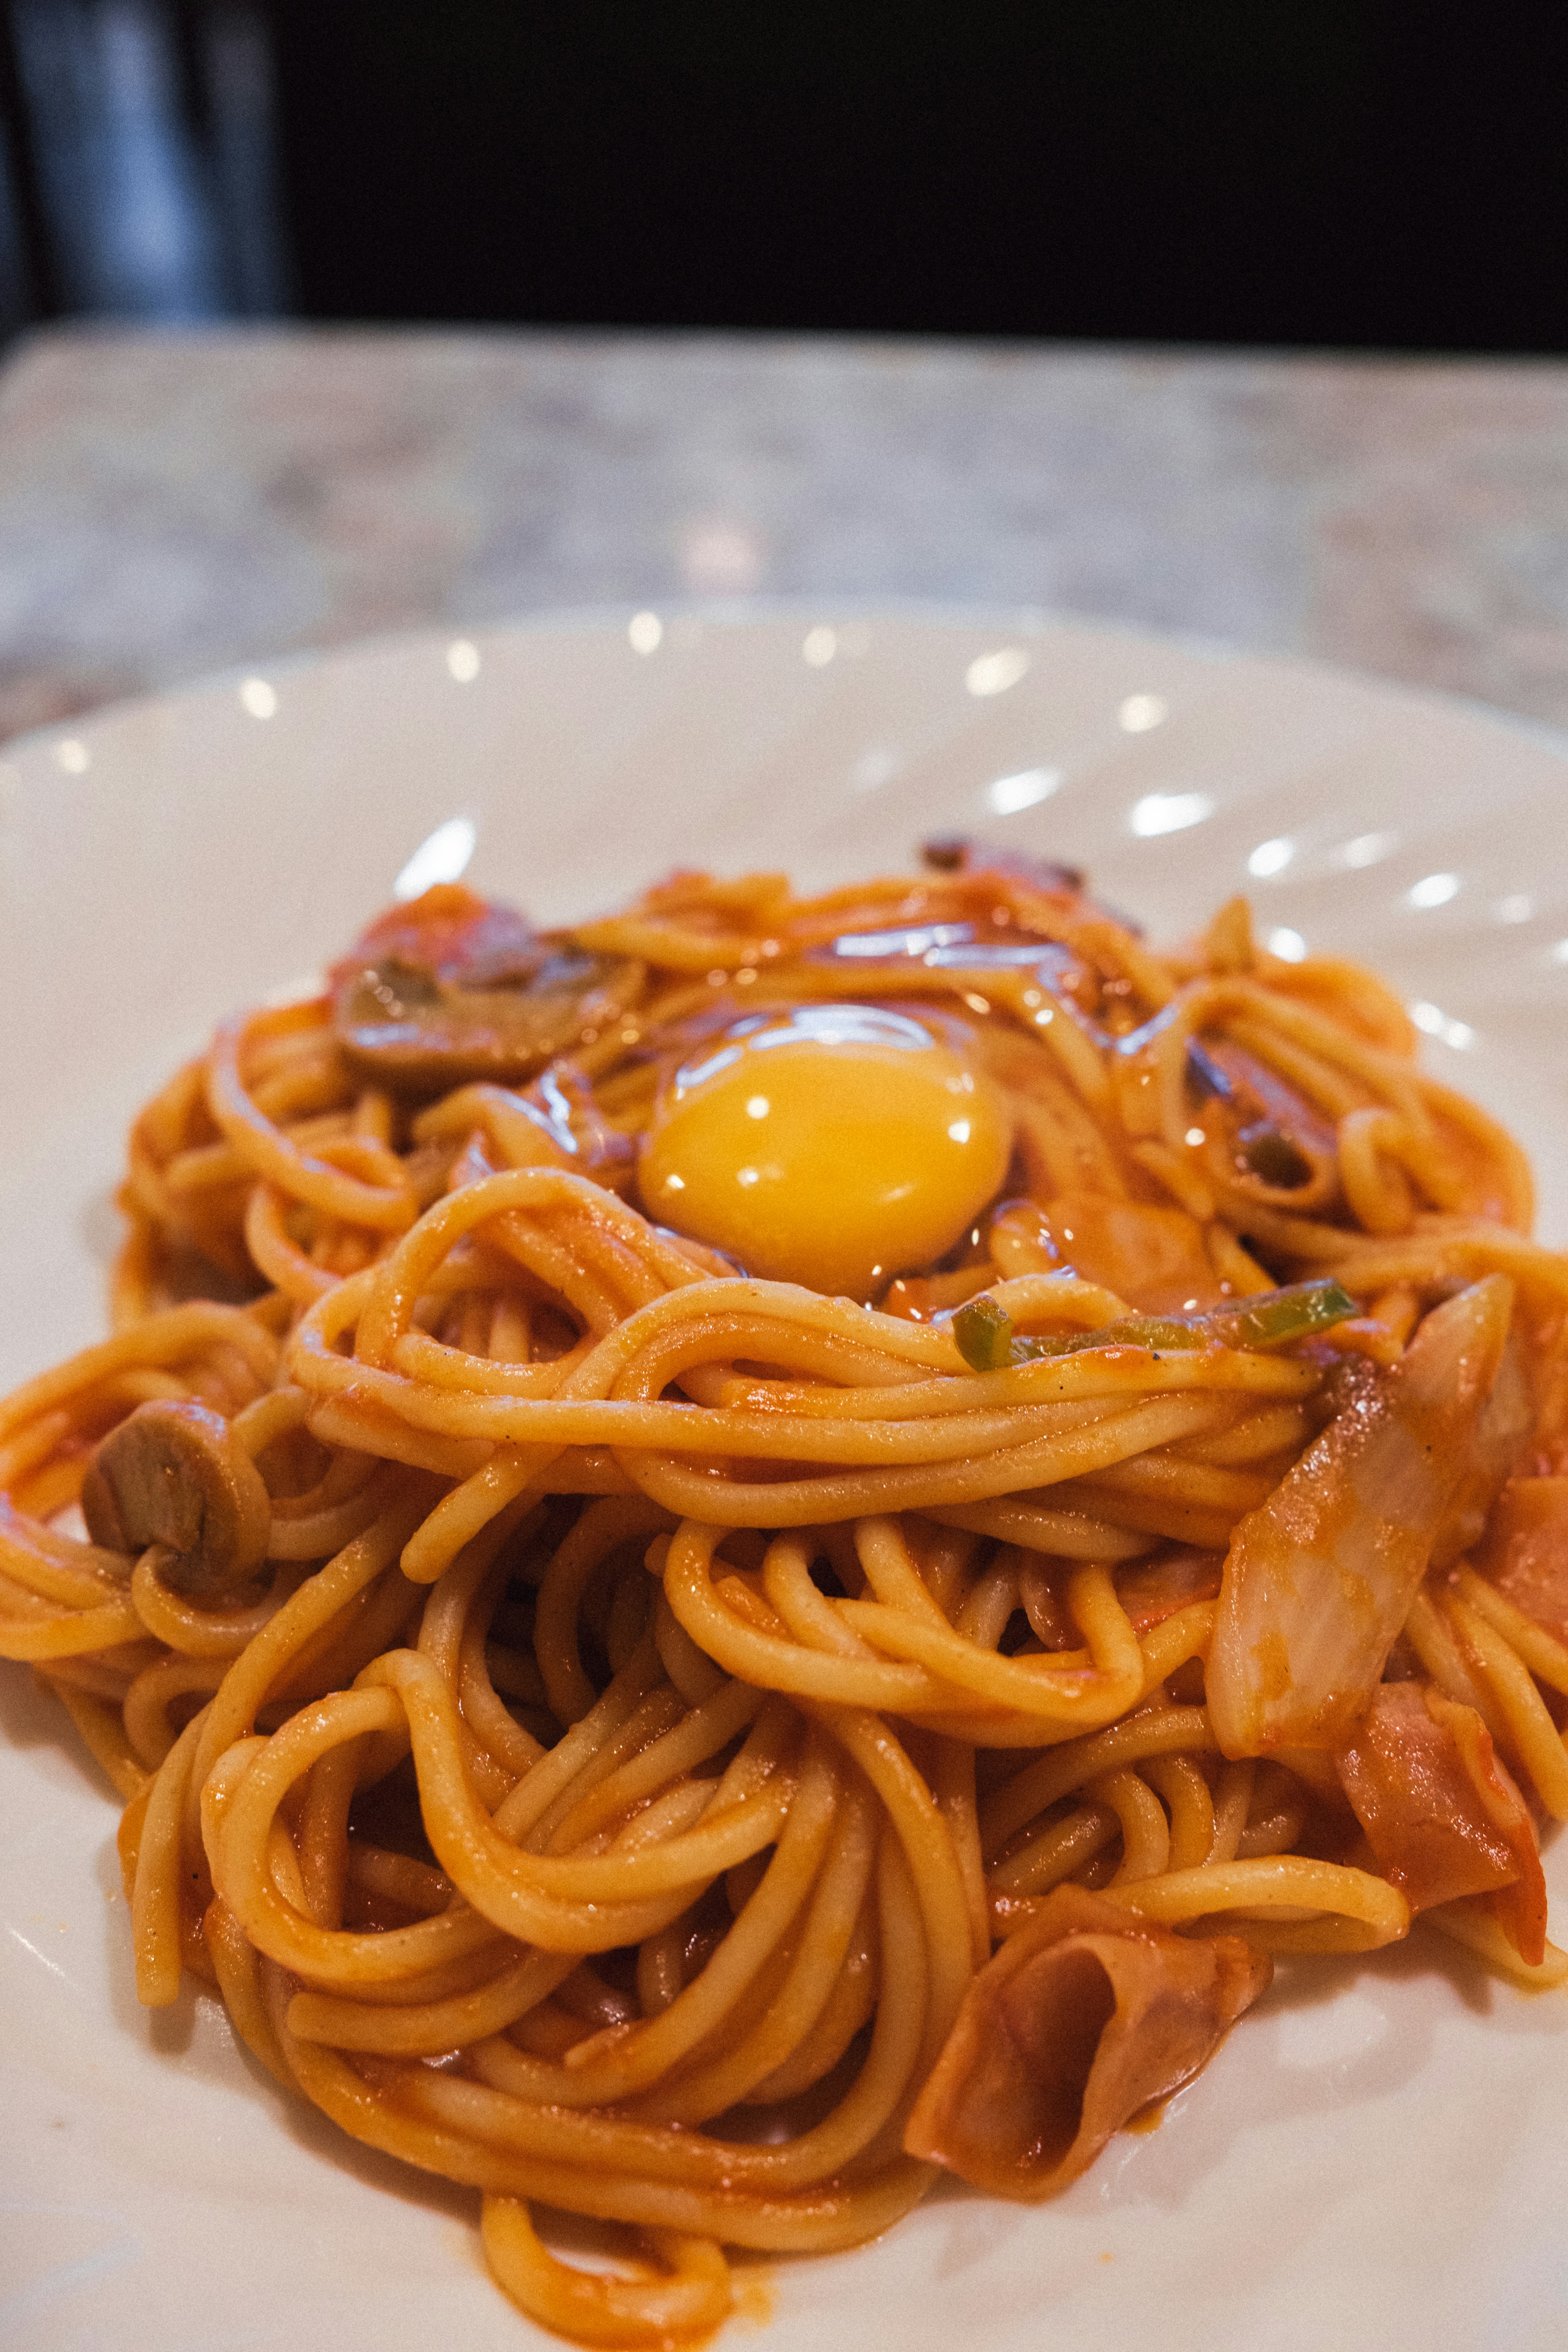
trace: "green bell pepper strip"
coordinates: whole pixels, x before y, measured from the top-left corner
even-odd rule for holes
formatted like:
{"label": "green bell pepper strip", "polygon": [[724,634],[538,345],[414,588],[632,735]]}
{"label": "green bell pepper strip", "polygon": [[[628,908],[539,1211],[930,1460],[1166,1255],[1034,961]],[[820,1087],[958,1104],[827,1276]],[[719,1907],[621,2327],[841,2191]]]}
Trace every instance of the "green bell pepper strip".
{"label": "green bell pepper strip", "polygon": [[1096,1329],[1046,1337],[1016,1336],[1009,1314],[986,1293],[960,1307],[952,1319],[954,1337],[966,1363],[975,1371],[991,1371],[1092,1349],[1131,1345],[1155,1351],[1196,1349],[1214,1345],[1254,1350],[1277,1349],[1334,1326],[1359,1314],[1358,1304],[1336,1279],[1323,1277],[1252,1297],[1236,1306],[1200,1315],[1132,1315]]}

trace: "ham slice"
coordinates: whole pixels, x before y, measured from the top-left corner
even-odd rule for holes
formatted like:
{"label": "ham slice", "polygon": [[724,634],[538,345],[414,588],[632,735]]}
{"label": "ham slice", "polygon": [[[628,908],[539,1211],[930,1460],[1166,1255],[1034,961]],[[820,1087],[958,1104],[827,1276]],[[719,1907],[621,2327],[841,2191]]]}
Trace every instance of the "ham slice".
{"label": "ham slice", "polygon": [[[1141,1635],[1192,1603],[1215,1599],[1219,1591],[1223,1556],[1219,1552],[1184,1547],[1170,1549],[1158,1558],[1118,1570],[1116,1593],[1135,1633]],[[1077,1647],[1083,1639],[1068,1611],[1065,1591],[1072,1564],[1019,1551],[1015,1554],[1019,1565],[1019,1598],[1035,1635],[1047,1651]]]}
{"label": "ham slice", "polygon": [[1189,1940],[1075,1887],[1064,1885],[1045,1898],[972,1981],[951,2034],[909,2118],[903,2137],[907,2153],[945,2167],[986,2192],[1032,2203],[1054,2194],[1085,2171],[1112,2135],[1144,2105],[1176,2090],[1205,2063],[1229,2027],[1269,1982],[1273,1963],[1237,1937]]}
{"label": "ham slice", "polygon": [[1224,1294],[1207,1255],[1201,1227],[1184,1210],[1080,1194],[1052,1198],[1044,1210],[1045,1251],[1090,1282],[1101,1285],[1138,1309],[1152,1313],[1201,1309],[1222,1304]]}
{"label": "ham slice", "polygon": [[[1227,1555],[1206,1682],[1208,1706],[1221,1748],[1234,1759],[1288,1746],[1332,1749],[1347,1739],[1373,1700],[1385,1661],[1461,1492],[1470,1509],[1478,1507],[1482,1461],[1495,1458],[1477,1435],[1504,1356],[1514,1296],[1510,1281],[1492,1275],[1429,1313],[1396,1368],[1352,1401],[1296,1464],[1266,1502],[1238,1523]],[[1489,1493],[1505,1475],[1500,1461]]]}
{"label": "ham slice", "polygon": [[1499,1496],[1483,1541],[1473,1556],[1472,1565],[1518,1609],[1559,1641],[1568,1644],[1568,1475],[1514,1479]]}
{"label": "ham slice", "polygon": [[1340,1780],[1384,1876],[1405,1895],[1414,1912],[1466,1895],[1489,1895],[1500,1923],[1525,1961],[1539,1965],[1545,1947],[1546,1892],[1533,1825],[1518,1788],[1496,1756],[1489,1734],[1478,1713],[1430,1688],[1408,1681],[1381,1685],[1362,1724],[1335,1754]]}
{"label": "ham slice", "polygon": [[1219,1552],[1183,1547],[1146,1562],[1141,1560],[1120,1571],[1116,1578],[1117,1596],[1136,1633],[1143,1633],[1188,1605],[1216,1598],[1220,1591],[1223,1557]]}

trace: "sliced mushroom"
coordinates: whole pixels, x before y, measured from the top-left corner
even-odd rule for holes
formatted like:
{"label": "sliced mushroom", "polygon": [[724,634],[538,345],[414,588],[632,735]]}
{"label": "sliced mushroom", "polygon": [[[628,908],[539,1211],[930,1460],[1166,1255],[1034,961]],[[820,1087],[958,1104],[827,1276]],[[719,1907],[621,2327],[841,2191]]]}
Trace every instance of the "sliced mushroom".
{"label": "sliced mushroom", "polygon": [[640,995],[645,968],[634,960],[590,954],[535,932],[517,910],[480,899],[458,886],[441,886],[379,918],[334,971],[333,1024],[349,1063],[379,1084],[402,1093],[425,1097],[479,1079],[511,1085],[532,1076],[553,1059],[599,1037]]}
{"label": "sliced mushroom", "polygon": [[435,885],[416,899],[393,905],[375,917],[328,977],[334,987],[353,975],[365,962],[400,957],[448,979],[465,977],[476,985],[496,984],[513,978],[526,978],[538,960],[539,937],[524,915],[504,903],[485,900],[460,884]]}
{"label": "sliced mushroom", "polygon": [[157,1546],[160,1573],[171,1587],[191,1598],[212,1601],[248,1580],[265,1560],[270,1528],[271,1503],[259,1473],[220,1415],[193,1402],[158,1401],[142,1404],[100,1443],[83,1484],[82,1512],[93,1541],[110,1550],[137,1555]]}

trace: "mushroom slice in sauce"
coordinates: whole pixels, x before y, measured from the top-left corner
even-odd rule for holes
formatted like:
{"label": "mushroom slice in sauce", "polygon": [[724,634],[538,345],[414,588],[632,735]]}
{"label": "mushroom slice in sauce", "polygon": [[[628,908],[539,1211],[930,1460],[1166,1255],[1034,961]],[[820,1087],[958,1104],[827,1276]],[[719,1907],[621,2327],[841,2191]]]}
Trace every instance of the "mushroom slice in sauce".
{"label": "mushroom slice in sauce", "polygon": [[579,951],[567,941],[537,933],[517,910],[482,900],[458,885],[441,885],[378,918],[332,973],[334,1029],[351,1066],[393,1091],[423,1097],[479,1079],[511,1085],[534,1076],[554,1058],[593,1042],[638,998],[645,968],[633,960]]}
{"label": "mushroom slice in sauce", "polygon": [[262,1476],[219,1414],[194,1402],[160,1400],[141,1405],[100,1443],[84,1482],[80,1504],[92,1541],[112,1551],[138,1554],[156,1546],[160,1571],[168,1585],[192,1598],[211,1600],[248,1580],[266,1559],[272,1507]]}
{"label": "mushroom slice in sauce", "polygon": [[987,2192],[1031,2203],[1056,2193],[1086,2170],[1114,2132],[1148,2104],[1173,2092],[1205,2065],[1229,2027],[1269,1983],[1273,1963],[1237,1937],[1187,1939],[1073,1886],[1061,1886],[1047,1897],[971,1982],[952,2032],[905,2126],[906,2152],[943,2166]]}

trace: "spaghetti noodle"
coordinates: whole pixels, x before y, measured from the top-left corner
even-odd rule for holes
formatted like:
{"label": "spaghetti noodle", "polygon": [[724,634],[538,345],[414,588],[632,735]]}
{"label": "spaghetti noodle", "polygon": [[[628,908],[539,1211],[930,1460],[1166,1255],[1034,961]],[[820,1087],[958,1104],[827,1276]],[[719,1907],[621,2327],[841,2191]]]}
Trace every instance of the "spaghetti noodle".
{"label": "spaghetti noodle", "polygon": [[[521,2309],[568,2337],[615,2347],[685,2342],[731,2309],[727,2247],[790,2253],[850,2246],[889,2227],[945,2167],[996,2193],[1036,2199],[1077,2175],[1119,2126],[1199,2068],[1283,1954],[1369,1950],[1426,1919],[1524,1986],[1568,1979],[1546,1930],[1536,1819],[1568,1817],[1568,1260],[1531,1242],[1529,1170],[1497,1124],[1420,1069],[1403,1009],[1363,970],[1268,954],[1236,900],[1190,946],[1158,955],[1065,873],[941,844],[925,872],[797,899],[781,877],[676,876],[626,912],[550,937],[452,887],[384,916],[310,1000],[240,1015],[142,1112],[132,1132],[112,1335],[0,1403],[0,1650],[50,1683],[118,1791],[140,1997],[168,2004],[187,1972],[216,1989],[256,2056],[355,2137],[480,2191],[489,2266]],[[536,2205],[626,2226],[628,2259],[615,2274],[568,2266],[536,2234]]]}

